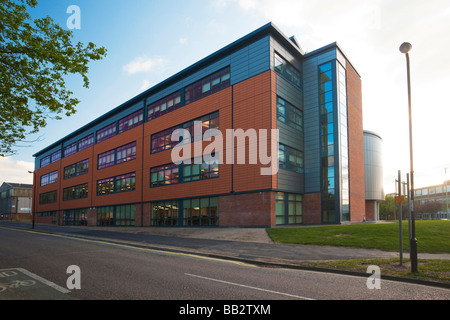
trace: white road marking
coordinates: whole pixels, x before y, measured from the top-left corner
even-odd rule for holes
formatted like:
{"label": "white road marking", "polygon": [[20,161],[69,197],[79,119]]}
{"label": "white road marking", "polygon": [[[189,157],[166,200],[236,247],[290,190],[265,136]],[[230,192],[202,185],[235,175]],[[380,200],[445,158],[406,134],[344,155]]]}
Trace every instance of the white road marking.
{"label": "white road marking", "polygon": [[71,291],[58,285],[39,276],[25,269],[21,268],[16,268],[16,270],[18,270],[24,274],[36,280],[65,294],[70,293]]}
{"label": "white road marking", "polygon": [[202,279],[218,282],[236,286],[252,289],[271,293],[281,295],[297,298],[305,300],[314,300],[314,299],[301,296],[295,295],[290,294],[277,291],[270,290],[256,287],[254,287],[242,284],[230,282],[222,280],[195,275],[187,273],[185,273],[185,275]]}

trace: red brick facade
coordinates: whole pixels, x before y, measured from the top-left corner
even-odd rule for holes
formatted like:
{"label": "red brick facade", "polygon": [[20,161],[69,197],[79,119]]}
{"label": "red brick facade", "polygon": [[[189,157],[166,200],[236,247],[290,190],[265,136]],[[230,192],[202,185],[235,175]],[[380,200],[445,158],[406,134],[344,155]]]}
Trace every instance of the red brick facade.
{"label": "red brick facade", "polygon": [[359,76],[352,67],[351,64],[347,63],[347,87],[348,119],[349,160],[349,179],[350,201],[350,222],[363,221],[365,213],[365,180],[364,157],[363,117],[362,114],[362,101],[361,80]]}

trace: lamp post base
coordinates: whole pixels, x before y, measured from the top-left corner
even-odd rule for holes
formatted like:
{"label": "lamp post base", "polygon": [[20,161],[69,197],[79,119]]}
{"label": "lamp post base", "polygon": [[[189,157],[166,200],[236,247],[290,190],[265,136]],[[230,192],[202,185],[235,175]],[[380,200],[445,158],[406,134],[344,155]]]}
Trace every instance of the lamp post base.
{"label": "lamp post base", "polygon": [[416,238],[412,238],[411,240],[410,238],[410,252],[411,268],[411,272],[415,273],[418,271],[417,252],[417,240]]}

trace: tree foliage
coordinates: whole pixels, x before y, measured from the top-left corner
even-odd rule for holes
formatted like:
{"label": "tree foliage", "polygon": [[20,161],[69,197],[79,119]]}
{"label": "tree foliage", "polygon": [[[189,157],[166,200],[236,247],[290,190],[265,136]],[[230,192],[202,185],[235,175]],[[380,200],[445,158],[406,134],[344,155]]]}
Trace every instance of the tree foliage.
{"label": "tree foliage", "polygon": [[70,74],[79,74],[82,78],[84,87],[89,88],[88,69],[89,62],[102,59],[106,54],[106,49],[90,42],[86,45],[82,43],[73,41],[73,32],[62,28],[49,17],[32,20],[28,10],[37,6],[37,0],[0,0],[0,156],[14,153],[14,147],[16,143],[25,139],[26,135],[36,133],[48,123],[46,121],[51,114],[57,119],[61,119],[61,114],[68,116],[73,115],[76,111],[75,107],[80,102],[66,86],[64,77]]}
{"label": "tree foliage", "polygon": [[379,207],[380,219],[385,220],[389,219],[389,217],[395,215],[395,211],[397,207],[395,203],[395,198],[389,195],[385,195],[385,201],[381,202]]}

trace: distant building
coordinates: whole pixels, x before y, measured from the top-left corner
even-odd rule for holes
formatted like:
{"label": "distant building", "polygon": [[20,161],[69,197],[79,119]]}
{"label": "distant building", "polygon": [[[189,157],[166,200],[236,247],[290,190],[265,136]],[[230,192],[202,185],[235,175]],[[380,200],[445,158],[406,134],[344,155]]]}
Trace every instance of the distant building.
{"label": "distant building", "polygon": [[5,220],[31,220],[32,215],[32,195],[33,189],[31,184],[27,184],[15,183],[4,182],[0,187],[0,219]]}
{"label": "distant building", "polygon": [[449,218],[447,207],[447,200],[448,192],[450,192],[450,188],[448,185],[450,181],[447,181],[442,184],[430,186],[422,188],[415,188],[415,195],[416,211],[418,211],[417,219],[440,219]]}
{"label": "distant building", "polygon": [[[449,218],[447,203],[450,208],[450,202],[448,198],[450,194],[450,181],[446,181],[442,184],[436,185],[419,188],[415,188],[415,195],[414,199],[415,205],[414,209],[416,215],[416,219],[422,220],[445,219]],[[391,193],[387,195],[390,196],[395,197],[397,193]]]}

